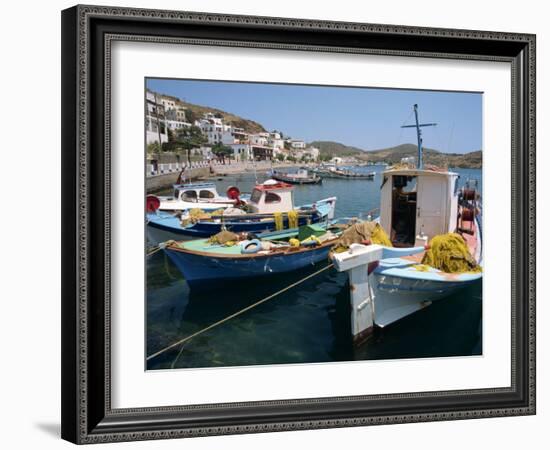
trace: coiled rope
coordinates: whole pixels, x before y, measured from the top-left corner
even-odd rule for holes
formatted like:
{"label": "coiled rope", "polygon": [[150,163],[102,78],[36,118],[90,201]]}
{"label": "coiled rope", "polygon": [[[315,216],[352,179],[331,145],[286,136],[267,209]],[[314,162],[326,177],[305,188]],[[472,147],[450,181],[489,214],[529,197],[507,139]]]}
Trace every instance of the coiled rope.
{"label": "coiled rope", "polygon": [[177,356],[171,364],[171,368],[173,368],[179,359],[183,351],[184,344],[190,340],[216,327],[221,325],[230,320],[254,308],[295,287],[321,273],[333,267],[333,262],[319,270],[303,278],[268,296],[216,322],[182,339],[169,345],[166,347],[148,356],[146,359],[148,361],[180,345],[182,345]]}

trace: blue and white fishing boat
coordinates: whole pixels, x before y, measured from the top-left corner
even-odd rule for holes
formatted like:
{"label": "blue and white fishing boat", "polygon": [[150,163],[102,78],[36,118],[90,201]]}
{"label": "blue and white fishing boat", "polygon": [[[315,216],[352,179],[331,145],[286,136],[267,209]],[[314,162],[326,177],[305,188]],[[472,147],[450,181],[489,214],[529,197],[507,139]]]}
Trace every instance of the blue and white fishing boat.
{"label": "blue and white fishing boat", "polygon": [[256,185],[246,206],[247,212],[238,208],[231,208],[217,214],[196,218],[190,216],[188,212],[181,215],[176,215],[165,212],[147,212],[147,234],[150,243],[155,244],[169,240],[178,240],[193,238],[209,237],[224,229],[237,233],[243,232],[256,234],[276,230],[278,226],[282,229],[289,229],[294,216],[297,226],[312,223],[326,222],[333,219],[336,201],[336,196],[320,200],[312,204],[294,207],[292,192],[293,186],[289,184],[272,180],[267,180],[262,184]]}
{"label": "blue and white fishing boat", "polygon": [[195,290],[214,289],[221,286],[227,286],[227,282],[233,282],[241,280],[291,272],[313,265],[322,261],[328,262],[328,255],[333,245],[338,239],[340,233],[339,229],[330,230],[326,225],[308,225],[294,229],[261,234],[257,239],[234,242],[229,246],[211,243],[206,238],[188,241],[172,242],[164,248],[165,253],[183,275],[190,288]]}
{"label": "blue and white fishing boat", "polygon": [[352,334],[356,343],[362,342],[373,330],[374,326],[384,327],[396,321],[454,293],[458,290],[477,282],[482,278],[482,272],[449,273],[421,264],[428,243],[432,237],[449,233],[459,233],[465,242],[470,254],[478,265],[482,267],[482,242],[480,209],[478,203],[479,196],[474,186],[468,185],[458,189],[458,174],[450,171],[423,167],[421,127],[435,124],[418,124],[417,104],[414,108],[416,124],[408,126],[417,128],[418,144],[417,168],[387,169],[382,175],[380,214],[378,221],[391,240],[394,248],[390,249],[376,245],[353,244],[348,251],[335,254],[333,260],[338,271],[348,271],[350,282],[350,297],[352,309]]}

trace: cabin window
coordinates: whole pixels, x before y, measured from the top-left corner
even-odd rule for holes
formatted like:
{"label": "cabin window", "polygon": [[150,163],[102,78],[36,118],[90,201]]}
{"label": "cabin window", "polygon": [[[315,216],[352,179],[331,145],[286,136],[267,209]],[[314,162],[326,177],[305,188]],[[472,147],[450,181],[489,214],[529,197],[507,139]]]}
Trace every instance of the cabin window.
{"label": "cabin window", "polygon": [[256,189],[254,189],[252,194],[251,197],[251,202],[256,204],[259,203],[262,193],[260,190]]}
{"label": "cabin window", "polygon": [[271,203],[277,203],[281,202],[281,198],[280,196],[276,194],[271,192],[267,192],[266,195],[265,202],[266,204]]}
{"label": "cabin window", "polygon": [[206,190],[201,190],[199,193],[199,197],[203,199],[211,199],[215,197],[214,193],[210,191]]}
{"label": "cabin window", "polygon": [[188,190],[183,193],[183,199],[185,200],[192,201],[197,199],[197,192],[193,190]]}

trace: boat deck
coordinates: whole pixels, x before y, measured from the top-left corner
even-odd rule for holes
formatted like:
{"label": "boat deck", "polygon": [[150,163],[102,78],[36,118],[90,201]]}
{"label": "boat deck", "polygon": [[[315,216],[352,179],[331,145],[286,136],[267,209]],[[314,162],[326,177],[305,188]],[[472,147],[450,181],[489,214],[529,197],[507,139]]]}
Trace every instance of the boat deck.
{"label": "boat deck", "polygon": [[[426,266],[420,266],[426,251],[424,251],[413,255],[403,256],[396,258],[389,258],[381,261],[377,273],[390,276],[397,276],[412,279],[421,279],[435,281],[444,281],[448,282],[465,281],[471,281],[481,277],[481,273],[446,273],[432,267]],[[470,253],[479,263],[481,252],[479,234],[479,226],[473,226],[474,234],[461,233],[467,244]]]}

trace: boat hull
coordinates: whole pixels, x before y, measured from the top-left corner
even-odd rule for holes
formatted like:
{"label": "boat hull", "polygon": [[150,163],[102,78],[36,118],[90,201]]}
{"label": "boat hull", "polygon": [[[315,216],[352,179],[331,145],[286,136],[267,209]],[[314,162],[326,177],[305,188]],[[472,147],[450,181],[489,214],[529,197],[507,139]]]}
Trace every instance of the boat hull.
{"label": "boat hull", "polygon": [[226,257],[212,256],[175,250],[169,247],[164,250],[169,258],[183,275],[191,289],[200,290],[214,289],[224,286],[224,283],[244,280],[254,278],[286,273],[312,266],[322,261],[327,261],[331,246],[327,246],[315,248],[300,252],[269,255],[255,255],[248,257]]}
{"label": "boat hull", "polygon": [[[169,240],[180,240],[209,237],[218,233],[224,228],[229,231],[237,233],[251,233],[258,234],[276,230],[274,219],[264,220],[249,220],[244,217],[240,219],[221,221],[202,221],[182,227],[180,223],[180,219],[166,212],[162,213],[147,213],[147,234],[149,242],[154,245]],[[317,202],[317,210],[306,217],[301,215],[298,219],[298,227],[310,223],[317,223],[332,219],[334,215],[335,202],[336,198],[330,198]],[[283,229],[289,229],[288,217],[283,217]]]}
{"label": "boat hull", "polygon": [[229,200],[225,202],[223,201],[213,201],[209,202],[205,201],[197,202],[192,202],[177,200],[170,198],[160,198],[160,203],[159,210],[164,211],[183,211],[195,208],[199,208],[205,211],[214,211],[219,209],[223,209],[235,206],[235,202]]}
{"label": "boat hull", "polygon": [[298,185],[309,184],[319,184],[323,181],[320,177],[312,178],[307,178],[291,177],[274,174],[272,174],[271,177],[276,180],[286,182],[292,184]]}
{"label": "boat hull", "polygon": [[455,281],[438,281],[419,278],[414,279],[377,273],[373,273],[369,276],[372,289],[372,294],[375,304],[374,324],[382,328],[410,314],[430,305],[434,302],[445,298],[471,285],[480,281],[481,276]]}
{"label": "boat hull", "polygon": [[[152,215],[150,215],[151,219],[147,223],[147,235],[150,243],[155,244],[169,240],[180,240],[209,237],[219,233],[224,226],[226,230],[236,233],[250,233],[259,234],[275,230],[275,220],[251,222],[244,221],[232,222],[201,222],[185,227],[180,227],[180,221],[176,217],[159,220],[152,219]],[[325,215],[314,215],[310,218],[300,217],[298,221],[298,226],[306,225],[308,222],[313,223],[319,223],[326,219]],[[288,229],[289,227],[288,218],[283,219],[283,228]]]}
{"label": "boat hull", "polygon": [[[375,324],[381,327],[388,325],[404,317],[429,305],[433,302],[443,299],[475,283],[481,282],[483,272],[473,273],[447,274],[431,268],[427,271],[417,271],[409,260],[401,258],[389,258],[381,261],[375,271],[369,275],[369,281],[372,288],[372,294],[375,306],[374,319]],[[475,221],[476,232],[475,257],[478,264],[482,265],[481,223],[478,217]]]}

